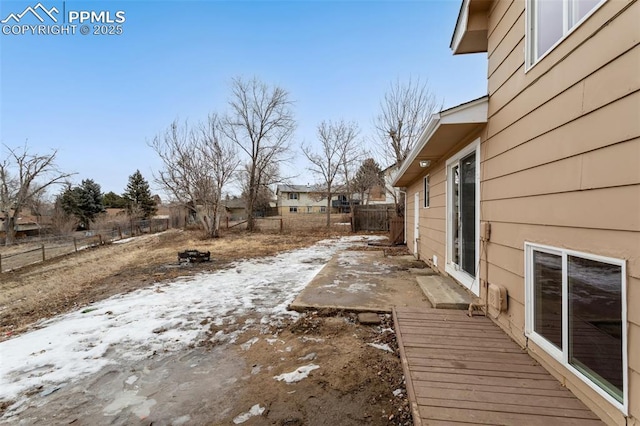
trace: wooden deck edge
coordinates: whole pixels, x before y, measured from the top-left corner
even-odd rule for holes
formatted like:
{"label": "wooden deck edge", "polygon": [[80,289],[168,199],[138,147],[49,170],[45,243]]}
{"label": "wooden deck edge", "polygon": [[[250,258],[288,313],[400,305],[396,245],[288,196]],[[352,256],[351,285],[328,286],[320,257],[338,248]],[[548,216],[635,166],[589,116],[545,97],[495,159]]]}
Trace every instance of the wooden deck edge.
{"label": "wooden deck edge", "polygon": [[407,394],[411,408],[411,412],[413,420],[415,426],[422,426],[422,422],[418,407],[416,394],[413,385],[409,369],[408,360],[405,350],[401,332],[400,331],[396,309],[394,306],[392,312],[398,346],[407,390]]}

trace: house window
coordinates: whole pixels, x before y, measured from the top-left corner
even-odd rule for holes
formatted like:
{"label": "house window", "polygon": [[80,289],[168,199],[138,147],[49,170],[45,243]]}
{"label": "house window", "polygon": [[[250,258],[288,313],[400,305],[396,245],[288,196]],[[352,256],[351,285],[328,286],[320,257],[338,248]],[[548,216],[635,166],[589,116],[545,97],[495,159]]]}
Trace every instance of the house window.
{"label": "house window", "polygon": [[326,206],[320,206],[320,213],[326,213]]}
{"label": "house window", "polygon": [[424,195],[424,200],[423,207],[428,208],[430,204],[429,194],[430,190],[429,175],[428,175],[426,176],[425,176],[423,181]]}
{"label": "house window", "polygon": [[296,213],[298,212],[298,208],[296,207],[289,207],[289,212],[292,213]]}
{"label": "house window", "polygon": [[307,206],[307,213],[312,213],[312,208],[311,206]]}
{"label": "house window", "polygon": [[573,30],[605,0],[528,0],[527,4],[528,28],[527,34],[529,35],[528,46],[529,66],[533,65]]}
{"label": "house window", "polygon": [[526,295],[525,300],[527,336],[606,398],[625,412],[627,408],[626,309],[626,280],[625,261],[555,248],[525,243],[526,257]]}
{"label": "house window", "polygon": [[291,200],[298,200],[299,198],[299,194],[297,193],[289,193],[288,195],[288,199]]}

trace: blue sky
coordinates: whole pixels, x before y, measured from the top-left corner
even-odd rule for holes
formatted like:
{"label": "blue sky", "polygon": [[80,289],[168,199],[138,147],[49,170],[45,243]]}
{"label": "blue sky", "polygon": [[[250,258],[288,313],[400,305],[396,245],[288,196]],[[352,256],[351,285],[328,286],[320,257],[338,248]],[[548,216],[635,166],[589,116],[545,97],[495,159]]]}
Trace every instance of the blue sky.
{"label": "blue sky", "polygon": [[[65,1],[65,10],[124,11],[123,35],[0,35],[0,142],[14,148],[27,142],[33,152],[43,153],[57,148],[59,165],[64,171],[77,172],[74,181],[90,178],[101,184],[103,191],[123,192],[128,176],[138,168],[150,182],[160,163],[146,143],[176,118],[197,121],[214,111],[224,112],[228,98],[230,79],[236,76],[255,77],[288,89],[294,102],[298,127],[293,146],[316,141],[316,126],[323,120],[354,120],[360,125],[362,139],[370,144],[374,137],[372,122],[384,93],[393,79],[427,78],[432,91],[449,107],[486,94],[486,54],[452,56],[449,45],[460,4],[459,0],[421,1],[103,1],[97,2]],[[313,181],[299,152],[284,173],[300,175],[292,184]],[[1,1],[0,20],[38,2]],[[41,1],[45,7],[63,9],[63,1]],[[26,16],[21,23],[39,23]]]}

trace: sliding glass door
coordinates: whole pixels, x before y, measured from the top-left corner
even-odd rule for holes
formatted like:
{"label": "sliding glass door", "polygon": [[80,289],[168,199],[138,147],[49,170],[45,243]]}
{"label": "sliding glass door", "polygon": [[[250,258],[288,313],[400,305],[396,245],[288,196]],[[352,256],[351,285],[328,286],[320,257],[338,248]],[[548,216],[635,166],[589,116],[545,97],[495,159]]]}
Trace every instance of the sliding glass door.
{"label": "sliding glass door", "polygon": [[478,230],[479,226],[478,207],[479,182],[478,177],[478,143],[474,143],[450,159],[447,163],[447,187],[448,191],[447,204],[447,239],[448,247],[447,272],[475,293],[479,294],[479,287],[476,279],[478,259]]}

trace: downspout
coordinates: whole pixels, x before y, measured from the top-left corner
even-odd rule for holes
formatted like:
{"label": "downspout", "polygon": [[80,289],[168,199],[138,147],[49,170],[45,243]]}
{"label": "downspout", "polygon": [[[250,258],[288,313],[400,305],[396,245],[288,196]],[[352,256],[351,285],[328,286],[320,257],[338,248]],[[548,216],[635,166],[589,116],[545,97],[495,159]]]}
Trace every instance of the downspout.
{"label": "downspout", "polygon": [[405,246],[407,242],[406,238],[407,236],[407,218],[406,220],[407,214],[407,210],[406,212],[407,204],[407,194],[405,190],[399,189],[398,191],[403,194],[404,194],[404,210],[403,208],[404,214],[404,219],[403,224],[404,228],[403,237]]}

